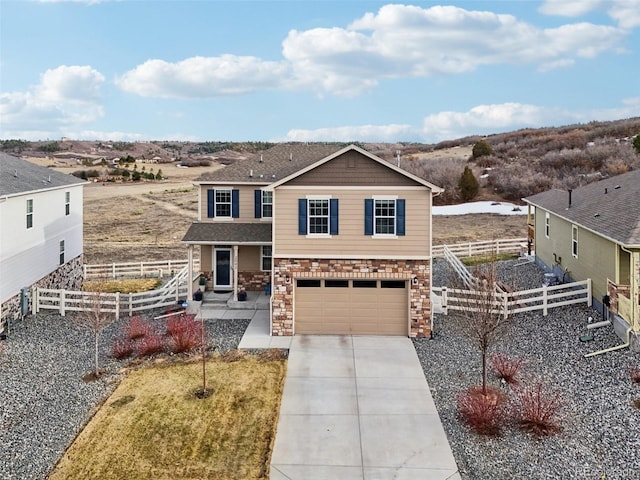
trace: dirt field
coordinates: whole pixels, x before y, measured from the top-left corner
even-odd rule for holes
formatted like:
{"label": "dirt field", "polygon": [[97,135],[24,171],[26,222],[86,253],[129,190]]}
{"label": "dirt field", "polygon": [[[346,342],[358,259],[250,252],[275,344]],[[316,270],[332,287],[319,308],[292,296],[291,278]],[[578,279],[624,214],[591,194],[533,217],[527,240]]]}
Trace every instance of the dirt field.
{"label": "dirt field", "polygon": [[[172,164],[159,164],[152,167],[160,167],[169,180],[161,182],[123,183],[89,183],[84,189],[84,239],[85,263],[92,264],[102,263],[148,261],[170,259],[183,259],[187,257],[187,248],[180,242],[189,226],[196,219],[198,202],[196,188],[191,182],[204,172],[222,167],[215,165],[208,167],[178,168]],[[453,216],[433,216],[433,244],[453,243],[526,236],[526,216],[505,216],[488,214]],[[54,169],[68,173],[78,169],[78,165],[61,165],[57,160]],[[36,163],[47,166],[52,166],[51,160],[39,159]]]}

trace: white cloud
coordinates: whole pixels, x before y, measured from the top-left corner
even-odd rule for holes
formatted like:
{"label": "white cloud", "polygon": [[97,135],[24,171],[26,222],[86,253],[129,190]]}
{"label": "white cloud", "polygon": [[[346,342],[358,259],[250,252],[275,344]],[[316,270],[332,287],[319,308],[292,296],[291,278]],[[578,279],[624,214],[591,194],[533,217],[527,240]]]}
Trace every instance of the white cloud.
{"label": "white cloud", "polygon": [[594,11],[604,10],[608,16],[617,22],[621,28],[629,29],[640,26],[640,0],[546,0],[539,9],[542,14],[570,17],[578,17]]}
{"label": "white cloud", "polygon": [[148,97],[179,98],[195,98],[242,94],[257,90],[279,88],[281,79],[287,77],[287,65],[283,63],[264,61],[255,57],[227,55],[217,57],[192,57],[176,63],[172,63],[157,59],[149,60],[116,79],[116,84],[125,91]]}
{"label": "white cloud", "polygon": [[[59,136],[65,130],[91,122],[103,116],[103,108],[100,102],[100,88],[105,80],[103,74],[88,66],[62,66],[48,70],[41,76],[40,83],[27,91],[0,93],[0,137],[11,137],[12,132],[32,132],[39,135],[46,131],[49,136]],[[21,136],[19,138],[33,138],[33,135]]]}
{"label": "white cloud", "polygon": [[283,60],[268,61],[248,56],[223,55],[216,57],[192,57],[173,63],[158,59],[149,60],[122,75],[115,82],[123,90],[143,96],[174,98],[201,98],[239,94],[268,89],[291,90],[309,89],[320,95],[329,94],[355,96],[372,89],[383,79],[459,74],[473,71],[483,66],[507,64],[533,65],[543,72],[551,68],[570,66],[577,58],[591,58],[605,52],[616,51],[626,31],[612,26],[578,23],[546,29],[519,20],[512,15],[467,10],[452,6],[436,6],[429,8],[405,5],[385,5],[376,13],[367,13],[346,27],[318,28],[303,31],[291,30],[282,43]]}
{"label": "white cloud", "polygon": [[313,130],[295,129],[289,131],[283,141],[298,141],[303,142],[326,141],[338,141],[343,142],[356,141],[395,142],[415,138],[418,132],[415,128],[409,125],[400,125],[392,124],[390,125],[377,125],[345,126],[330,128],[322,128]]}

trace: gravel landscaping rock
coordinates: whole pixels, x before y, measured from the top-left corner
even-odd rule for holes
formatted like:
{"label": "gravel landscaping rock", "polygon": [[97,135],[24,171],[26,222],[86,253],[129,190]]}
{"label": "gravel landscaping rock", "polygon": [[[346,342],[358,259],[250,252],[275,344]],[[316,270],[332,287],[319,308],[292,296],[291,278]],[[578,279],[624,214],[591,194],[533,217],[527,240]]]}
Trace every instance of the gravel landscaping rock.
{"label": "gravel landscaping rock", "polygon": [[[486,437],[471,432],[460,420],[457,413],[456,396],[471,386],[481,383],[481,353],[462,333],[459,319],[454,315],[436,315],[433,339],[415,339],[414,344],[463,479],[616,479],[625,480],[640,479],[640,411],[632,405],[634,399],[640,398],[640,386],[631,382],[628,367],[640,364],[640,355],[625,349],[588,358],[584,354],[621,344],[611,326],[597,329],[594,341],[582,343],[578,338],[587,333],[588,317],[600,322],[601,314],[583,305],[552,309],[546,317],[540,313],[528,312],[513,316],[513,332],[497,344],[495,350],[526,359],[520,373],[520,385],[541,381],[553,392],[559,392],[565,402],[559,417],[561,432],[553,436],[538,438],[522,431],[513,423],[507,423],[499,437]],[[540,287],[544,272],[533,264],[516,266],[521,260],[500,262],[498,269],[501,280],[519,289]],[[447,265],[442,261],[436,261],[433,270],[434,286],[444,285],[449,275]],[[489,383],[513,397],[512,388],[499,382],[495,374],[489,371]]]}
{"label": "gravel landscaping rock", "polygon": [[[28,480],[45,479],[61,456],[96,410],[116,387],[124,374],[120,371],[129,361],[117,361],[109,356],[114,340],[122,334],[127,318],[112,323],[101,335],[100,348],[100,367],[106,372],[98,380],[84,382],[81,377],[93,370],[93,337],[90,331],[67,318],[56,315],[36,315],[14,325],[8,338],[0,343],[0,480]],[[217,320],[206,321],[207,338],[211,349],[221,353],[236,348],[251,319]]]}

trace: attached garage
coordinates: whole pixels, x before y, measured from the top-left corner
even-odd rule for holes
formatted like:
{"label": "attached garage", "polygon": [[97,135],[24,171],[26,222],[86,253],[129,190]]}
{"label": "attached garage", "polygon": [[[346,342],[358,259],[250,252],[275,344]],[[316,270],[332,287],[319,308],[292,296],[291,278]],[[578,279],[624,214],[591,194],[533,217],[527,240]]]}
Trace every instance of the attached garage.
{"label": "attached garage", "polygon": [[408,324],[409,300],[407,280],[331,279],[297,279],[295,284],[294,305],[294,330],[296,334],[352,334],[375,335],[397,335],[408,336],[409,330]]}

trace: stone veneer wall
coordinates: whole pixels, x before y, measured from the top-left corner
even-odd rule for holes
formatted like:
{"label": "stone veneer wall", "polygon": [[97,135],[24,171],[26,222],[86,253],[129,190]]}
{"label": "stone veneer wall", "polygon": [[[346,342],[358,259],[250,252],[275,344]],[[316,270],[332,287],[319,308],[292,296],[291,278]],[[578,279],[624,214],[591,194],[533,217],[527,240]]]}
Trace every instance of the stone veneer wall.
{"label": "stone veneer wall", "polygon": [[[274,259],[274,283],[272,287],[273,304],[272,319],[272,335],[281,336],[290,336],[294,334],[293,295],[295,280],[302,278],[384,279],[409,281],[410,295],[411,337],[425,337],[430,335],[431,304],[430,299],[430,260],[365,260],[287,259]],[[288,275],[291,281],[285,280]],[[413,282],[414,277],[418,282]]]}
{"label": "stone veneer wall", "polygon": [[[33,295],[32,291],[34,287],[53,289],[80,290],[82,289],[84,271],[83,270],[83,255],[80,255],[60,266],[54,271],[39,280],[30,286],[31,290],[29,294],[29,312],[33,311],[32,299]],[[20,295],[19,293],[2,304],[2,319],[10,318],[14,320],[20,318],[21,313],[20,302]],[[0,332],[4,330],[5,325],[0,323]]]}
{"label": "stone veneer wall", "polygon": [[271,277],[271,272],[267,271],[243,271],[238,273],[238,284],[244,286],[245,290],[252,291],[263,291],[267,283],[270,283]]}

